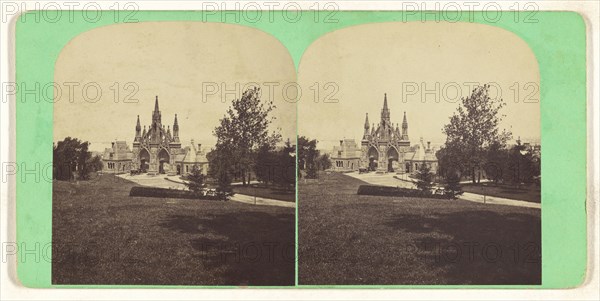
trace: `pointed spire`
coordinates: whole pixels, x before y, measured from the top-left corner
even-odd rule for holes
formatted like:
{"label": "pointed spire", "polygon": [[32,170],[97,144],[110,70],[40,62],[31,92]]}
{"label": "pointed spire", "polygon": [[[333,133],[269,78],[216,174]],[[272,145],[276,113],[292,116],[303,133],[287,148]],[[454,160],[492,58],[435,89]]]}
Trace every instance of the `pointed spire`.
{"label": "pointed spire", "polygon": [[369,125],[370,127],[368,117],[368,113],[366,113],[365,125],[364,126],[365,129],[369,129]]}
{"label": "pointed spire", "polygon": [[161,114],[159,110],[158,97],[159,96],[156,96],[155,101],[155,108],[152,115],[152,128],[153,126],[156,130],[157,127],[161,127]]}
{"label": "pointed spire", "polygon": [[404,112],[403,120],[402,125],[402,140],[406,140],[407,141],[409,140],[408,133],[408,124],[406,114],[406,112]]}
{"label": "pointed spire", "polygon": [[384,93],[384,103],[383,110],[388,110],[387,95],[387,93]]}
{"label": "pointed spire", "polygon": [[388,108],[387,95],[387,93],[384,93],[384,103],[383,108],[381,112],[381,119],[380,126],[387,128],[391,127],[392,125],[390,121],[390,112]]}
{"label": "pointed spire", "polygon": [[137,132],[139,132],[141,129],[140,121],[139,116],[138,114],[137,116],[136,131]]}
{"label": "pointed spire", "polygon": [[180,142],[179,137],[179,127],[178,123],[177,114],[175,114],[173,128],[173,141],[174,143],[178,143]]}
{"label": "pointed spire", "polygon": [[137,120],[135,130],[135,135],[134,142],[138,142],[140,140],[141,134],[141,129],[139,115],[137,115]]}

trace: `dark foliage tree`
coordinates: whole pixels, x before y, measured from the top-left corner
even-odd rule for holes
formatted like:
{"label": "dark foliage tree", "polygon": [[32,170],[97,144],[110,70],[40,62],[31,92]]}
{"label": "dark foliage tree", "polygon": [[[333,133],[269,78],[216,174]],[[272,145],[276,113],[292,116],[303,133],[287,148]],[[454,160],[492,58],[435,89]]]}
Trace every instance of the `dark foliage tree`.
{"label": "dark foliage tree", "polygon": [[259,181],[266,184],[273,183],[275,180],[275,174],[277,167],[278,159],[273,145],[266,143],[268,144],[262,144],[259,148],[256,155],[256,161],[254,165],[254,170],[256,178]]}
{"label": "dark foliage tree", "polygon": [[260,97],[260,88],[251,88],[243,92],[242,98],[233,100],[232,104],[214,131],[214,134],[217,138],[217,144],[226,145],[232,154],[230,158],[233,170],[236,175],[240,175],[243,185],[247,185],[250,179],[246,180],[247,173],[252,170],[255,163],[257,149],[266,144],[275,145],[281,138],[280,134],[275,132],[269,133],[268,128],[274,119],[270,114],[275,107],[272,101],[262,101]]}
{"label": "dark foliage tree", "polygon": [[486,177],[496,183],[503,181],[506,174],[505,169],[507,160],[509,155],[506,146],[498,142],[493,142],[487,150],[486,156],[487,160],[484,164],[483,168],[485,171]]}
{"label": "dark foliage tree", "polygon": [[87,161],[87,164],[92,172],[96,172],[102,170],[103,168],[103,163],[101,157],[98,155],[96,155],[92,157]]}
{"label": "dark foliage tree", "polygon": [[296,148],[288,139],[278,154],[278,163],[277,165],[279,172],[276,174],[281,175],[277,179],[278,184],[286,186],[290,188],[294,187],[296,181],[295,177],[296,173],[296,162],[295,158],[296,152]]}
{"label": "dark foliage tree", "polygon": [[508,157],[506,165],[506,171],[505,181],[508,183],[518,184],[523,183],[533,183],[540,174],[541,170],[540,161],[530,148],[523,144],[518,140],[516,145],[513,146],[508,153]]}
{"label": "dark foliage tree", "polygon": [[288,186],[295,184],[295,177],[296,167],[295,156],[296,148],[289,140],[278,150],[269,144],[266,144],[260,147],[257,153],[256,162],[254,169],[258,181],[267,184],[275,184],[283,186]]}
{"label": "dark foliage tree", "polygon": [[421,163],[416,173],[416,184],[417,188],[425,192],[430,192],[433,186],[434,175],[430,170],[429,165],[428,167],[426,163]]}
{"label": "dark foliage tree", "polygon": [[207,155],[207,159],[209,163],[209,176],[215,180],[217,186],[216,189],[217,193],[223,200],[227,200],[233,193],[231,185],[233,169],[231,157],[233,154],[232,147],[225,143],[218,143]]}
{"label": "dark foliage tree", "polygon": [[318,178],[318,171],[317,160],[319,156],[319,152],[316,147],[317,143],[316,138],[311,140],[305,136],[301,136],[297,138],[298,142],[298,160],[299,170],[304,170],[306,173],[306,178],[313,179]]}
{"label": "dark foliage tree", "polygon": [[189,175],[187,175],[185,184],[189,190],[193,192],[198,195],[202,194],[202,190],[204,187],[205,177],[202,173],[200,169],[197,164],[194,164],[191,170]]}
{"label": "dark foliage tree", "polygon": [[90,152],[88,150],[89,142],[83,142],[76,138],[67,137],[62,141],[57,142],[53,147],[53,167],[54,165],[53,175],[54,179],[61,180],[74,180],[74,172],[77,172],[78,179],[85,180],[89,178],[90,169],[87,163],[91,156]]}
{"label": "dark foliage tree", "polygon": [[457,195],[461,195],[463,192],[460,183],[460,177],[458,172],[450,171],[449,171],[446,176],[446,181],[447,183],[445,187],[445,190],[449,192],[452,197],[456,197]]}
{"label": "dark foliage tree", "polygon": [[[499,130],[499,124],[504,116],[499,113],[500,109],[505,105],[501,100],[494,100],[489,97],[489,85],[484,85],[474,89],[469,97],[463,98],[456,112],[450,119],[450,123],[444,126],[443,131],[447,136],[444,148],[446,152],[442,155],[449,156],[442,161],[447,162],[460,162],[464,169],[469,171],[473,183],[476,183],[478,171],[486,160],[486,156],[491,145],[505,146],[507,141],[511,138],[511,133],[505,130]],[[444,166],[441,168],[448,168]]]}
{"label": "dark foliage tree", "polygon": [[332,167],[332,163],[329,154],[322,154],[318,157],[317,161],[317,165],[319,170],[326,170]]}

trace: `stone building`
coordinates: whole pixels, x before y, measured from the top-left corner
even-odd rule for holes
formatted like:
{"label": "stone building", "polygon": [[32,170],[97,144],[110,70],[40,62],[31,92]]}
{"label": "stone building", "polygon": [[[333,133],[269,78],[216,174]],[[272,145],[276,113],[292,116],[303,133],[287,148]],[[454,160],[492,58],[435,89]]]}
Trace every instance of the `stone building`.
{"label": "stone building", "polygon": [[366,168],[372,171],[383,172],[404,172],[403,165],[406,153],[410,150],[410,143],[408,133],[408,124],[405,112],[404,114],[401,131],[397,123],[395,128],[390,117],[390,111],[388,107],[387,95],[384,93],[384,102],[380,117],[380,121],[378,125],[370,125],[367,112],[364,127],[364,132],[361,144],[361,167]]}
{"label": "stone building", "polygon": [[173,129],[172,134],[170,127],[166,127],[162,123],[162,117],[159,108],[158,97],[156,97],[154,110],[152,114],[152,122],[147,130],[145,125],[142,132],[139,115],[137,117],[136,132],[133,144],[133,164],[134,168],[152,175],[160,173],[165,173],[171,175],[176,174],[175,161],[175,157],[179,154],[183,153],[179,139],[179,128],[176,114],[174,118]]}
{"label": "stone building", "polygon": [[152,175],[162,174],[173,175],[180,174],[184,175],[189,173],[194,165],[198,166],[204,175],[208,174],[209,165],[205,153],[200,144],[195,144],[192,139],[190,146],[182,147],[179,137],[179,126],[176,113],[175,113],[172,131],[170,126],[163,125],[161,113],[159,109],[158,97],[156,97],[154,110],[152,114],[152,122],[150,126],[141,127],[139,114],[137,118],[137,123],[135,129],[135,136],[131,150],[125,141],[114,141],[111,148],[106,148],[102,156],[103,168],[104,172],[126,173],[135,170]]}
{"label": "stone building", "polygon": [[176,174],[187,174],[191,172],[194,165],[197,165],[200,170],[204,175],[208,174],[208,161],[206,157],[206,153],[202,149],[201,144],[194,144],[194,141],[192,139],[191,145],[184,148],[184,152],[177,155],[175,159],[176,165]]}
{"label": "stone building", "polygon": [[354,139],[345,139],[340,141],[339,146],[334,146],[333,150],[330,156],[332,168],[330,169],[337,171],[354,171],[359,169],[361,156],[361,150]]}
{"label": "stone building", "polygon": [[422,142],[418,145],[412,148],[409,138],[406,112],[404,112],[401,128],[397,122],[395,125],[391,122],[391,113],[388,107],[387,95],[385,93],[383,107],[380,114],[380,120],[377,125],[369,123],[368,113],[366,114],[363,137],[361,141],[361,148],[360,167],[381,173],[387,172],[406,173],[414,172],[415,164],[426,163],[436,167],[432,171],[437,170],[437,161],[434,151],[429,147],[426,149]]}
{"label": "stone building", "polygon": [[125,173],[130,171],[132,167],[132,162],[133,154],[126,142],[127,141],[115,141],[110,148],[106,148],[101,156],[103,164],[102,172]]}
{"label": "stone building", "polygon": [[423,139],[421,138],[419,143],[410,149],[412,150],[406,154],[404,166],[406,173],[411,173],[416,172],[424,163],[429,167],[430,171],[436,173],[438,169],[438,162],[437,158],[435,154],[435,150],[431,147],[431,143],[427,141],[427,146],[423,143]]}

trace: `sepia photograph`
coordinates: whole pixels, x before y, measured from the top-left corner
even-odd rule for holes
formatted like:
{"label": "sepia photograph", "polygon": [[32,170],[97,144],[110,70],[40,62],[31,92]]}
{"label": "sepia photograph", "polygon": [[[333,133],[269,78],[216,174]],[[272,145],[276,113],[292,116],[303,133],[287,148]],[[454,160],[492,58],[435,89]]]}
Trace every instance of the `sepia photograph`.
{"label": "sepia photograph", "polygon": [[415,22],[411,23],[390,22],[355,26],[328,33],[310,46],[299,65],[298,80],[302,87],[314,87],[315,83],[320,83],[322,98],[315,100],[304,94],[298,106],[298,280],[300,285],[541,285],[541,201],[540,78],[537,60],[525,41],[508,31],[487,25],[460,23]]}
{"label": "sepia photograph", "polygon": [[187,285],[210,286],[289,286],[295,283],[295,207],[296,103],[282,97],[279,88],[296,79],[295,68],[286,48],[272,36],[252,28],[226,24],[193,22],[143,22],[100,27],[78,35],[62,49],[55,66],[55,82],[71,88],[74,93],[54,96],[54,121],[52,217],[52,283],[56,285]]}
{"label": "sepia photograph", "polygon": [[403,3],[391,1],[180,2],[150,1],[78,3],[16,1],[2,4],[2,122],[1,254],[0,299],[106,299],[125,288],[125,298],[144,299],[387,299],[489,299],[491,290],[507,298],[567,299],[588,297],[598,293],[597,202],[594,137],[599,124],[595,118],[598,62],[589,50],[597,47],[598,4],[453,2]]}

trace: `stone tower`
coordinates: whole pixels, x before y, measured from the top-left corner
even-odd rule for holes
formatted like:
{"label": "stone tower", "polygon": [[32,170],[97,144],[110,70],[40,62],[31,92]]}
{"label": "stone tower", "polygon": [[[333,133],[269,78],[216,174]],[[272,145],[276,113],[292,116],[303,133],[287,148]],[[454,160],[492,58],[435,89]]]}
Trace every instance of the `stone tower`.
{"label": "stone tower", "polygon": [[365,121],[363,138],[361,141],[361,160],[360,162],[361,168],[366,168],[380,172],[396,172],[403,173],[404,155],[409,152],[410,144],[408,136],[408,125],[405,113],[402,125],[402,134],[397,123],[395,129],[391,119],[391,112],[388,105],[387,94],[384,94],[383,108],[381,110],[380,121],[376,128],[374,124],[369,128],[368,114]]}
{"label": "stone tower", "polygon": [[145,125],[142,132],[139,116],[138,117],[135,129],[136,132],[133,145],[133,167],[153,175],[160,173],[170,174],[171,175],[176,174],[175,165],[175,156],[182,152],[181,145],[179,138],[179,126],[176,114],[173,126],[173,134],[171,134],[170,127],[166,127],[162,123],[162,115],[159,107],[158,96],[156,96],[154,110],[152,113],[152,122],[147,131]]}

